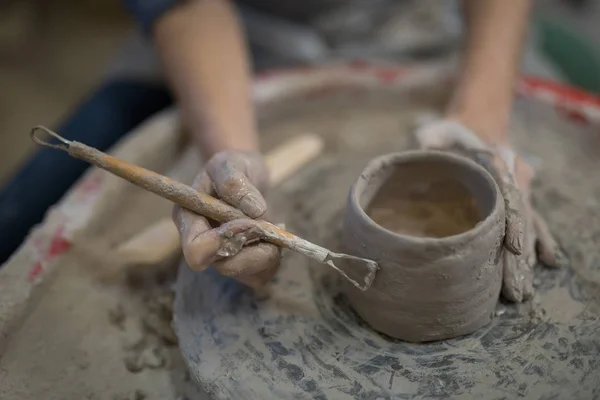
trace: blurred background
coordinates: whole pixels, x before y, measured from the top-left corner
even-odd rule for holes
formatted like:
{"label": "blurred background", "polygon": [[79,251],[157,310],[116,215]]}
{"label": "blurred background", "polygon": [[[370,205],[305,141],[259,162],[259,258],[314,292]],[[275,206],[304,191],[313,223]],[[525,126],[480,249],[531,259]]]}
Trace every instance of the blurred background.
{"label": "blurred background", "polygon": [[2,93],[0,100],[0,183],[5,181],[8,176],[33,148],[32,143],[27,132],[33,125],[46,124],[53,127],[83,97],[94,88],[105,71],[107,64],[134,25],[118,1],[90,0],[0,0],[0,86]]}
{"label": "blurred background", "polygon": [[[0,103],[0,185],[33,149],[27,132],[34,124],[56,126],[81,99],[98,85],[106,71],[108,65],[124,41],[136,27],[118,0],[0,0]],[[583,88],[591,92],[600,93],[600,62],[600,2],[593,0],[537,0],[532,23],[535,34],[534,45],[552,65],[557,79]]]}

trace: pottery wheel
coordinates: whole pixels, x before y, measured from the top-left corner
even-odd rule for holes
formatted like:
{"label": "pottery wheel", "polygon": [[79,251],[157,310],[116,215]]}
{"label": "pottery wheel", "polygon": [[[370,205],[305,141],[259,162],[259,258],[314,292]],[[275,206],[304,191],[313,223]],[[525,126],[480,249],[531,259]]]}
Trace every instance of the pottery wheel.
{"label": "pottery wheel", "polygon": [[[178,281],[174,324],[192,376],[211,397],[222,399],[338,399],[461,398],[595,398],[600,396],[600,255],[600,180],[597,175],[600,158],[600,143],[595,127],[573,123],[548,106],[533,100],[520,99],[515,106],[513,138],[522,154],[526,154],[539,171],[533,197],[538,208],[570,257],[571,267],[553,270],[540,265],[536,268],[536,295],[533,301],[520,305],[499,303],[494,321],[471,335],[430,344],[410,344],[375,333],[354,313],[339,289],[339,277],[321,265],[314,264],[298,254],[286,254],[269,298],[260,300],[241,285],[210,270],[196,274],[182,264]],[[368,93],[350,96],[346,93],[297,103],[287,102],[261,118],[267,147],[285,137],[310,130],[327,138],[326,155],[271,192],[270,206],[291,231],[325,246],[335,247],[348,189],[371,157],[408,148],[411,125],[418,112],[435,109],[435,96],[411,96],[411,101],[399,94],[391,96]]]}

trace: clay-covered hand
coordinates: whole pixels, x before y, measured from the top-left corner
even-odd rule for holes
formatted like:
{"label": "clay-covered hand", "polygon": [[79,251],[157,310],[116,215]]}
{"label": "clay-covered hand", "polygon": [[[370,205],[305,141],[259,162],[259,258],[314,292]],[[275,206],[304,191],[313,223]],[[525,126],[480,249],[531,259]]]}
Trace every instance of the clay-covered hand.
{"label": "clay-covered hand", "polygon": [[[269,171],[261,154],[256,152],[238,151],[225,151],[215,155],[205,164],[204,168],[197,176],[192,185],[197,190],[219,198],[244,212],[250,218],[236,220],[223,224],[219,224],[178,206],[173,209],[173,218],[180,234],[184,257],[191,269],[201,271],[211,266],[218,270],[221,274],[232,277],[255,289],[262,288],[275,274],[279,265],[281,255],[279,247],[259,241],[252,229],[255,225],[254,219],[263,217],[267,209],[267,205],[263,195],[269,184]],[[244,247],[232,246],[231,237],[243,238]]]}
{"label": "clay-covered hand", "polygon": [[489,170],[495,178],[505,200],[506,224],[503,258],[503,283],[502,294],[507,300],[515,302],[525,301],[533,296],[533,269],[538,259],[547,266],[557,267],[565,265],[566,259],[558,244],[550,232],[546,223],[532,207],[530,195],[531,184],[534,174],[532,167],[508,146],[490,146],[473,132],[454,120],[434,120],[423,124],[414,134],[420,149],[459,151],[478,162]]}

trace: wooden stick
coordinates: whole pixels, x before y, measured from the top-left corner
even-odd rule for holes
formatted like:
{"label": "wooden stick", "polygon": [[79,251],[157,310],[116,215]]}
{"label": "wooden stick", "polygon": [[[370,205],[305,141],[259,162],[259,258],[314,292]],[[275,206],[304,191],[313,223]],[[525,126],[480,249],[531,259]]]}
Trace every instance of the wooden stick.
{"label": "wooden stick", "polygon": [[[116,251],[117,258],[126,260],[128,265],[157,265],[179,253],[181,249],[179,235],[170,217],[166,217],[159,220],[118,247]],[[290,139],[266,154],[266,161],[270,173],[271,185],[275,186],[294,174],[303,166],[320,155],[325,144],[320,136],[312,134],[307,134]]]}
{"label": "wooden stick", "polygon": [[[82,159],[130,182],[139,187],[154,193],[200,215],[218,222],[225,223],[239,219],[247,219],[246,215],[240,210],[223,201],[170,178],[144,168],[131,164],[79,142],[66,140],[57,134],[44,127],[35,127],[31,133],[32,140],[38,144],[65,151],[75,158]],[[222,233],[222,249],[229,256],[235,255],[244,245],[248,237],[262,240],[292,250],[333,268],[347,280],[361,290],[367,290],[371,285],[379,267],[375,261],[340,253],[335,253],[295,235],[265,220],[252,220],[252,228],[246,231],[237,233],[231,231]],[[48,135],[59,141],[58,146],[36,136],[37,130],[43,130]],[[359,277],[362,283],[352,278],[340,267],[345,266]]]}

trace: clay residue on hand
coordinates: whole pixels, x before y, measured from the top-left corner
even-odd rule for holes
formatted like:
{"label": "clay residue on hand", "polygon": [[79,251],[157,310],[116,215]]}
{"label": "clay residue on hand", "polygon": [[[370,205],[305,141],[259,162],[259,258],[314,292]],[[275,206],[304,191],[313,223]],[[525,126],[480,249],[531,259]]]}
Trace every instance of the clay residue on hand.
{"label": "clay residue on hand", "polygon": [[474,199],[466,187],[456,180],[450,179],[433,180],[423,179],[417,175],[412,177],[401,176],[396,172],[378,192],[368,207],[367,214],[379,225],[389,230],[399,234],[421,237],[431,237],[438,238],[460,234],[473,228],[483,217]]}

